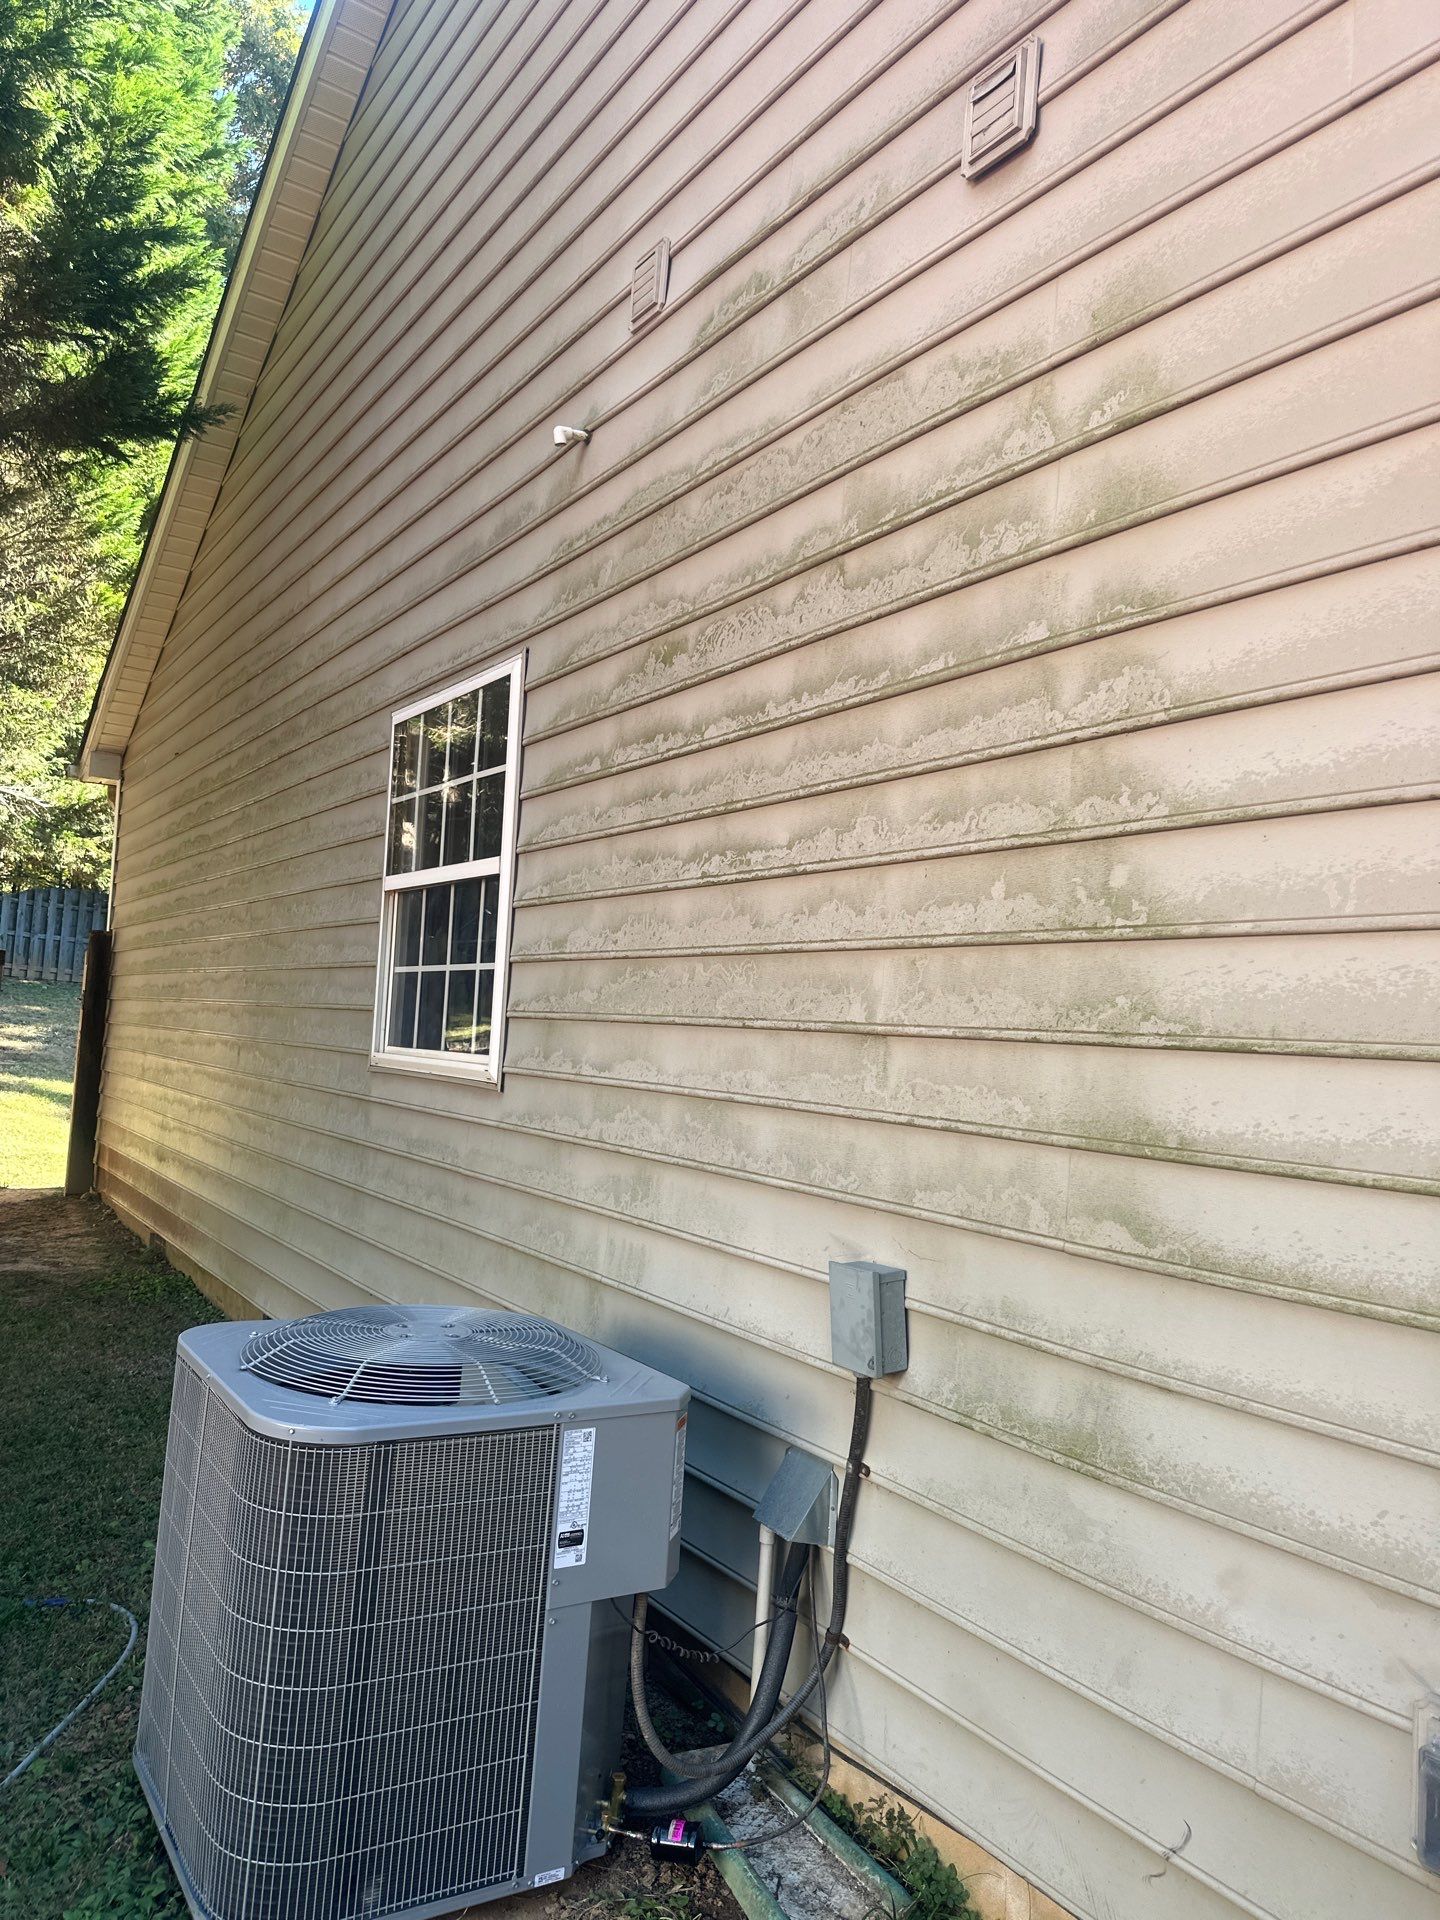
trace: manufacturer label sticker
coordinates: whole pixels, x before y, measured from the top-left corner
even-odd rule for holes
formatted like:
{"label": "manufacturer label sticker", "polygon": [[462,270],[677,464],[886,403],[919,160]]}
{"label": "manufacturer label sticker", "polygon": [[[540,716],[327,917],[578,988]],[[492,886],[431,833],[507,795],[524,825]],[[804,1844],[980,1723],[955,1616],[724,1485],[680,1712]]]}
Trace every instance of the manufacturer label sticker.
{"label": "manufacturer label sticker", "polygon": [[562,1867],[538,1873],[534,1878],[531,1886],[538,1888],[553,1884],[563,1880],[566,1876],[566,1870]]}
{"label": "manufacturer label sticker", "polygon": [[683,1414],[678,1417],[676,1427],[671,1514],[669,1536],[672,1540],[680,1531],[682,1510],[687,1426],[688,1416]]}
{"label": "manufacturer label sticker", "polygon": [[553,1565],[556,1569],[582,1566],[586,1562],[594,1462],[596,1428],[570,1428],[563,1434],[555,1545]]}

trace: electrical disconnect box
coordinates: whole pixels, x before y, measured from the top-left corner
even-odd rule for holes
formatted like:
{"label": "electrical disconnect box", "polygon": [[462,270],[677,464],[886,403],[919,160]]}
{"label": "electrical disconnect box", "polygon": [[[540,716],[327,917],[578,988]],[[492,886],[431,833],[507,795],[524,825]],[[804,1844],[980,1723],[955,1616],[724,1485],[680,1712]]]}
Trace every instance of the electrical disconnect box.
{"label": "electrical disconnect box", "polygon": [[858,1261],[832,1261],[829,1266],[832,1358],[836,1364],[858,1375],[877,1377],[904,1371],[909,1362],[905,1304],[906,1271],[896,1267],[864,1260]]}

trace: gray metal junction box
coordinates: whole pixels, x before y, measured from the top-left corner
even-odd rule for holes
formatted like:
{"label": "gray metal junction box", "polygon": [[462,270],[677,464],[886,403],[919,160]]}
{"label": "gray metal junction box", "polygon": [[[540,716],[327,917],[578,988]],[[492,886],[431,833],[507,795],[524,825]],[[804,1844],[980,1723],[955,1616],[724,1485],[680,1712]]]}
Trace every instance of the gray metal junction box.
{"label": "gray metal junction box", "polygon": [[829,1267],[832,1361],[856,1375],[879,1377],[907,1370],[908,1344],[905,1304],[906,1270],[871,1260],[831,1261]]}
{"label": "gray metal junction box", "polygon": [[180,1337],[135,1765],[196,1920],[419,1920],[562,1878],[604,1849],[601,1810],[619,1755],[631,1594],[664,1587],[677,1571],[688,1388],[625,1357],[529,1316],[462,1309],[373,1307],[295,1321],[204,1326]]}

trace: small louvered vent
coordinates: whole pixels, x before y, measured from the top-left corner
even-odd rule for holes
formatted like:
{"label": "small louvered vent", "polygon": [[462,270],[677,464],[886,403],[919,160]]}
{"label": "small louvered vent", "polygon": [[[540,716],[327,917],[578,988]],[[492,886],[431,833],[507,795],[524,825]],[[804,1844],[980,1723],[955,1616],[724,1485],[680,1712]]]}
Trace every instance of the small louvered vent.
{"label": "small louvered vent", "polygon": [[636,264],[632,285],[631,329],[638,329],[656,316],[664,307],[667,295],[670,265],[670,246],[668,240],[662,240]]}
{"label": "small louvered vent", "polygon": [[411,1405],[513,1404],[548,1398],[603,1378],[598,1356],[584,1341],[545,1320],[519,1314],[442,1307],[344,1309],[265,1326],[246,1342],[241,1368],[296,1391],[342,1401]]}
{"label": "small louvered vent", "polygon": [[983,173],[1025,144],[1035,131],[1038,107],[1039,40],[1032,35],[989,65],[972,81],[967,98],[961,170],[966,179]]}

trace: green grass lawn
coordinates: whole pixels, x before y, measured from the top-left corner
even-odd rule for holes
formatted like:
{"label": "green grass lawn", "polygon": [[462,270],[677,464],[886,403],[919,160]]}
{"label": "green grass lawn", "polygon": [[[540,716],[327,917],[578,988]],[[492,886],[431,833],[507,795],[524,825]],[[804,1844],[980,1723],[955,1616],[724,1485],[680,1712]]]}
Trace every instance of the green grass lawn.
{"label": "green grass lawn", "polygon": [[[6,1332],[0,1344],[0,1463],[5,1511],[0,1546],[0,1771],[4,1774],[89,1688],[125,1646],[123,1619],[103,1607],[40,1612],[15,1604],[20,1597],[56,1593],[118,1600],[146,1622],[176,1336],[183,1328],[218,1316],[191,1284],[112,1230],[119,1257],[108,1275],[0,1273],[0,1309]],[[143,1640],[100,1698],[15,1785],[0,1791],[0,1916],[8,1920],[178,1920],[186,1911],[134,1777],[131,1760],[142,1673]],[[66,1203],[17,1201],[7,1211]]]}
{"label": "green grass lawn", "polygon": [[[176,1336],[185,1328],[221,1317],[191,1284],[128,1235],[95,1200],[39,1195],[0,1201],[0,1573],[0,1778],[87,1692],[125,1646],[126,1624],[106,1607],[42,1610],[22,1604],[29,1597],[56,1595],[118,1601],[137,1615],[142,1635],[133,1656],[100,1696],[15,1785],[0,1790],[0,1920],[186,1920],[187,1910],[135,1777],[131,1758],[137,1722]],[[636,1920],[742,1920],[714,1867],[654,1866],[643,1847],[629,1847],[586,1867],[550,1901],[534,1901],[536,1916],[634,1916]],[[665,1735],[681,1747],[713,1740],[720,1723],[655,1700]],[[657,1772],[631,1728],[622,1762],[633,1778],[649,1782]]]}
{"label": "green grass lawn", "polygon": [[64,1183],[80,986],[5,980],[0,987],[0,1187],[54,1187]]}

